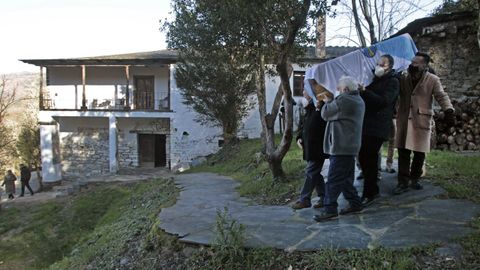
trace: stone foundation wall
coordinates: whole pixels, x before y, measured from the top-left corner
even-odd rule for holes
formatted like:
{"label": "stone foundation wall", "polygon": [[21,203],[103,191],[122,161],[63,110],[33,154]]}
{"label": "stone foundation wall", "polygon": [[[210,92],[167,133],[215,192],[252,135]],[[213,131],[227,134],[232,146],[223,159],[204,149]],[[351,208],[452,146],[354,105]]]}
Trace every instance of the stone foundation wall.
{"label": "stone foundation wall", "polygon": [[476,15],[471,15],[457,16],[455,20],[437,22],[429,25],[418,28],[411,34],[417,46],[420,51],[428,52],[431,56],[433,61],[432,66],[437,74],[440,78],[443,85],[449,96],[455,99],[463,99],[469,96],[480,96],[480,49],[477,40],[477,33],[478,29]]}
{"label": "stone foundation wall", "polygon": [[108,129],[104,128],[93,129],[91,128],[78,128],[78,132],[62,132],[60,140],[61,140],[60,147],[62,162],[62,170],[65,177],[87,177],[96,175],[109,174],[109,152]]}
{"label": "stone foundation wall", "polygon": [[118,158],[119,168],[126,168],[137,167],[139,166],[138,147],[138,142],[135,140],[127,140],[124,132],[122,131],[118,133]]}

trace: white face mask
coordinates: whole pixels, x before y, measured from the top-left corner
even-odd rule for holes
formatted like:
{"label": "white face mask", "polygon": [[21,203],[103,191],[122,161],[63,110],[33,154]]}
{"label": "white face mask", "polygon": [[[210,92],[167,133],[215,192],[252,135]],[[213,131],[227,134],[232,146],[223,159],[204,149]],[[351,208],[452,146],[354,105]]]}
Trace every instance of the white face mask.
{"label": "white face mask", "polygon": [[303,96],[300,100],[302,105],[304,108],[307,107],[310,102],[304,97]]}
{"label": "white face mask", "polygon": [[381,77],[385,74],[385,70],[381,67],[380,66],[376,66],[375,69],[375,76],[380,77]]}

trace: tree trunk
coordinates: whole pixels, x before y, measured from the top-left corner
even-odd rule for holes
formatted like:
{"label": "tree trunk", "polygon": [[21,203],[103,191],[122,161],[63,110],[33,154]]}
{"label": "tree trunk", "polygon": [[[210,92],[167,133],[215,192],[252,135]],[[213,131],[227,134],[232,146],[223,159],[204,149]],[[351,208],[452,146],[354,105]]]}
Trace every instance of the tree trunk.
{"label": "tree trunk", "polygon": [[369,2],[366,0],[360,0],[360,4],[362,12],[368,25],[368,29],[370,37],[370,44],[374,44],[377,43],[377,39],[375,35],[375,28],[371,15],[369,11]]}
{"label": "tree trunk", "polygon": [[[292,93],[290,85],[290,76],[294,72],[289,62],[289,56],[294,46],[296,36],[301,26],[305,24],[311,2],[308,0],[304,0],[302,6],[300,14],[292,20],[288,22],[289,26],[288,33],[283,44],[276,43],[274,39],[271,40],[273,47],[277,49],[279,53],[278,61],[276,67],[281,79],[281,85],[284,99],[283,103],[285,110],[285,129],[278,147],[275,147],[275,135],[274,130],[275,120],[277,116],[279,104],[275,102],[270,114],[266,114],[265,95],[265,60],[263,56],[259,59],[259,66],[257,69],[257,85],[257,93],[259,104],[260,117],[261,119],[267,160],[275,181],[285,179],[285,174],[282,167],[282,163],[283,159],[290,147],[293,136],[293,104]],[[277,93],[276,98],[280,95]]]}
{"label": "tree trunk", "polygon": [[223,133],[224,144],[228,144],[236,140],[236,138],[237,128],[232,125],[228,123],[223,123],[222,127]]}
{"label": "tree trunk", "polygon": [[255,75],[255,80],[257,96],[258,105],[260,120],[262,128],[261,136],[263,148],[263,153],[267,155],[267,137],[266,106],[266,100],[265,77],[265,56],[260,54],[256,68]]}
{"label": "tree trunk", "polygon": [[[259,60],[259,64],[256,71],[256,82],[257,96],[259,104],[259,112],[262,125],[262,138],[268,163],[274,179],[275,181],[280,180],[285,178],[285,174],[282,167],[283,156],[288,152],[293,134],[293,108],[290,85],[289,84],[289,71],[287,66],[278,70],[282,81],[278,91],[282,92],[277,94],[275,100],[271,113],[267,113],[266,105],[265,82],[265,67],[264,56],[261,56]],[[283,92],[284,97],[285,117],[285,130],[283,134],[281,142],[277,149],[275,146],[275,121],[279,110],[280,98]],[[286,74],[287,91],[285,91],[285,87],[284,78]],[[285,92],[288,92],[287,97],[285,97]],[[290,74],[293,72],[291,69]]]}
{"label": "tree trunk", "polygon": [[358,12],[356,2],[358,0],[352,0],[352,8],[354,19],[355,24],[355,28],[359,37],[361,47],[366,47],[366,41],[363,32],[358,14]]}
{"label": "tree trunk", "polygon": [[281,80],[281,86],[283,93],[283,103],[285,111],[285,129],[280,142],[274,153],[272,153],[272,167],[278,160],[279,166],[275,166],[275,170],[271,167],[274,174],[274,179],[281,179],[286,178],[282,168],[281,163],[283,160],[290,147],[293,136],[293,102],[292,93],[290,85],[290,78],[293,72],[293,68],[289,62],[288,64],[286,55],[284,55],[281,62],[277,64],[277,70],[280,76]]}
{"label": "tree trunk", "polygon": [[479,49],[480,47],[480,0],[478,0],[478,10],[479,8],[478,14],[479,12],[478,16],[478,20],[477,24],[478,22],[477,34],[477,38]]}
{"label": "tree trunk", "polygon": [[272,156],[271,158],[267,158],[267,160],[269,164],[270,171],[272,172],[274,182],[279,181],[283,179],[285,179],[285,174],[282,165],[282,159],[275,158]]}

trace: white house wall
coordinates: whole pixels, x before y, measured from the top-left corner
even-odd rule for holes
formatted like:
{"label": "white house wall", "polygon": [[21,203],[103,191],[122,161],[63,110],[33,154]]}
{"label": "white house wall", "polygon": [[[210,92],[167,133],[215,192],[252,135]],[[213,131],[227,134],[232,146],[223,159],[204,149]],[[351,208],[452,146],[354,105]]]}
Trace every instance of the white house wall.
{"label": "white house wall", "polygon": [[[169,75],[171,80],[170,89],[171,112],[139,111],[124,112],[94,111],[40,111],[40,121],[48,123],[52,121],[58,123],[59,135],[63,154],[62,167],[65,176],[74,175],[103,174],[109,172],[109,165],[108,133],[109,117],[116,117],[118,131],[117,144],[117,155],[119,168],[135,167],[139,165],[137,135],[154,120],[164,119],[162,123],[169,123],[168,125],[156,130],[146,130],[147,133],[167,134],[167,163],[174,169],[191,163],[200,157],[207,156],[220,150],[219,141],[223,139],[221,128],[201,124],[195,120],[198,114],[184,104],[180,92],[177,88],[174,76],[175,67],[171,66],[170,71],[165,67],[131,67],[130,72],[131,76],[130,89],[134,90],[134,76],[155,76],[155,93],[156,97],[167,91]],[[74,106],[77,102],[77,109],[81,104],[81,70],[77,68],[49,68],[49,83],[48,88],[61,104],[55,105]],[[121,88],[125,86],[124,68],[120,67],[109,68],[103,67],[93,68],[87,66],[87,98],[105,99],[114,97],[116,86],[118,96]],[[239,131],[239,135],[243,137],[256,138],[260,137],[261,127],[257,105],[244,120],[244,124]],[[267,109],[270,109],[280,82],[278,77],[266,77],[266,89]],[[42,132],[42,157],[49,158],[52,146],[48,143],[49,136],[47,132],[54,132],[51,128],[45,127]],[[46,162],[44,172],[53,172],[45,180],[58,178],[58,167]],[[295,114],[294,129],[298,122],[298,106],[293,108]],[[75,82],[77,89],[77,100],[70,94],[75,92]],[[295,65],[295,71],[306,69]],[[278,118],[274,128],[278,131]],[[156,108],[158,108],[158,98],[155,98]],[[293,86],[293,77],[290,84]],[[252,98],[256,100],[256,94]],[[83,167],[84,171],[79,170]]]}
{"label": "white house wall", "polygon": [[40,145],[41,149],[42,169],[42,177],[45,182],[53,182],[62,180],[61,166],[61,162],[58,151],[59,145],[55,142],[58,137],[58,131],[57,124],[41,124],[40,127],[40,138],[41,136]]}
{"label": "white house wall", "polygon": [[171,78],[171,92],[172,110],[174,111],[172,119],[172,143],[171,164],[173,169],[190,163],[196,158],[206,156],[216,152],[221,148],[217,145],[222,138],[222,131],[220,128],[203,125],[194,120],[197,118],[198,114],[182,103],[183,99],[180,92],[177,88],[174,76],[174,70],[172,67]]}
{"label": "white house wall", "polygon": [[[242,137],[255,138],[259,138],[261,134],[261,130],[260,118],[258,110],[258,106],[255,106],[248,114],[244,119],[242,127],[239,131],[239,136]],[[265,79],[266,81],[266,103],[267,113],[269,113],[272,107],[275,96],[278,90],[280,83],[280,78],[277,76],[269,76],[267,75]],[[295,96],[293,98],[297,104],[294,108],[294,130],[298,129],[299,121],[299,112],[302,106],[300,101],[301,97]],[[302,66],[295,64],[293,66],[294,71],[305,71],[310,65]],[[279,119],[278,115],[274,126],[276,134],[280,132],[279,125]],[[293,91],[293,75],[290,79],[290,84]],[[254,94],[254,99],[256,102],[256,94]]]}

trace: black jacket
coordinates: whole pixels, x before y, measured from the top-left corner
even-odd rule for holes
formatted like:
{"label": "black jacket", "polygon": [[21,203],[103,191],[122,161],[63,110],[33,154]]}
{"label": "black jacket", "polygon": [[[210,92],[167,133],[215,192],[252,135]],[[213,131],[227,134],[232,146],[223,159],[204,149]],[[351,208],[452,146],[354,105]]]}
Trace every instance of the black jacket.
{"label": "black jacket", "polygon": [[31,176],[30,170],[25,166],[24,166],[20,168],[21,177],[20,177],[22,182],[28,182],[30,180]]}
{"label": "black jacket", "polygon": [[370,136],[380,138],[384,140],[388,140],[391,128],[395,109],[395,105],[399,94],[399,81],[393,69],[392,71],[379,78],[377,76],[372,83],[366,87],[366,91],[361,91],[361,96],[365,103],[365,112],[363,124],[363,136]]}
{"label": "black jacket", "polygon": [[324,154],[323,147],[324,136],[325,134],[326,122],[322,119],[321,114],[321,108],[317,111],[315,107],[311,102],[305,109],[306,111],[303,120],[300,124],[298,129],[297,138],[295,139],[302,139],[303,145],[303,159],[308,161],[309,160],[319,160],[324,158],[328,158],[328,155]]}

